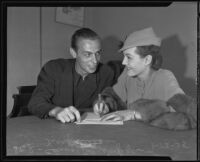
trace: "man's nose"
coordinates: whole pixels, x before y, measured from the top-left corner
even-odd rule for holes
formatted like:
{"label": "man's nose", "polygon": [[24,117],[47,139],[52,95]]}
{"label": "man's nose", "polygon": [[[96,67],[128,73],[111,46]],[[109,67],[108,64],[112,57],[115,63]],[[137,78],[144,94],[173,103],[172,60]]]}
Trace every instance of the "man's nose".
{"label": "man's nose", "polygon": [[97,58],[96,54],[93,54],[92,57],[92,61],[95,63],[97,63]]}

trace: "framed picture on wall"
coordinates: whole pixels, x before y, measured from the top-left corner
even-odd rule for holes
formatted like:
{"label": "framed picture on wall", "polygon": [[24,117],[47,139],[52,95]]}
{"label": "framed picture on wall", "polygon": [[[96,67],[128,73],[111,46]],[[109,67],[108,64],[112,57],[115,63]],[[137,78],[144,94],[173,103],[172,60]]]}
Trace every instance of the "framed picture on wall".
{"label": "framed picture on wall", "polygon": [[83,26],[84,16],[84,7],[57,7],[56,10],[56,22],[72,25],[78,26],[82,27]]}

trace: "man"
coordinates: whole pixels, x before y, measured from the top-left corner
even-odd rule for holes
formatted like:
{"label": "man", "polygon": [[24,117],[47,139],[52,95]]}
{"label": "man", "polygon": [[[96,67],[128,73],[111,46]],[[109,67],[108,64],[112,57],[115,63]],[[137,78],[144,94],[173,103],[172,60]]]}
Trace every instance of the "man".
{"label": "man", "polygon": [[70,52],[74,59],[60,59],[52,60],[46,63],[43,67],[39,75],[36,88],[33,93],[29,103],[28,108],[31,113],[41,118],[53,117],[62,122],[62,123],[69,122],[80,121],[80,112],[87,108],[92,108],[92,104],[94,100],[101,91],[106,87],[112,85],[114,75],[112,70],[107,66],[99,63],[101,54],[101,45],[100,38],[95,32],[88,28],[82,28],[74,32],[73,36],[72,34]]}

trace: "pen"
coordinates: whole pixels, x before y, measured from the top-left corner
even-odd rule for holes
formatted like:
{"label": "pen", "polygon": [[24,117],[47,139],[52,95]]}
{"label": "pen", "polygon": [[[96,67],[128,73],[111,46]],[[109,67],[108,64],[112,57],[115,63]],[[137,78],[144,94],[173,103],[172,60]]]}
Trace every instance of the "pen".
{"label": "pen", "polygon": [[[97,104],[99,110],[100,106],[100,105],[102,102],[101,94],[98,94],[98,106]],[[101,117],[101,113],[103,112],[99,112],[99,116]]]}

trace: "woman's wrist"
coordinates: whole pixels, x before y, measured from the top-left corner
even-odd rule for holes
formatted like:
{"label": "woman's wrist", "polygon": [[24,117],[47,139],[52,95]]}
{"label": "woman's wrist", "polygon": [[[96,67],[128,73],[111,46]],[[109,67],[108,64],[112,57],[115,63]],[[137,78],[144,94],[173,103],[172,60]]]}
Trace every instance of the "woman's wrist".
{"label": "woman's wrist", "polygon": [[135,112],[136,114],[135,110],[131,110],[130,113],[130,118],[131,116],[130,120],[135,120]]}
{"label": "woman's wrist", "polygon": [[142,118],[140,113],[134,110],[131,110],[130,114],[131,112],[131,120],[137,120],[137,119],[141,120]]}

